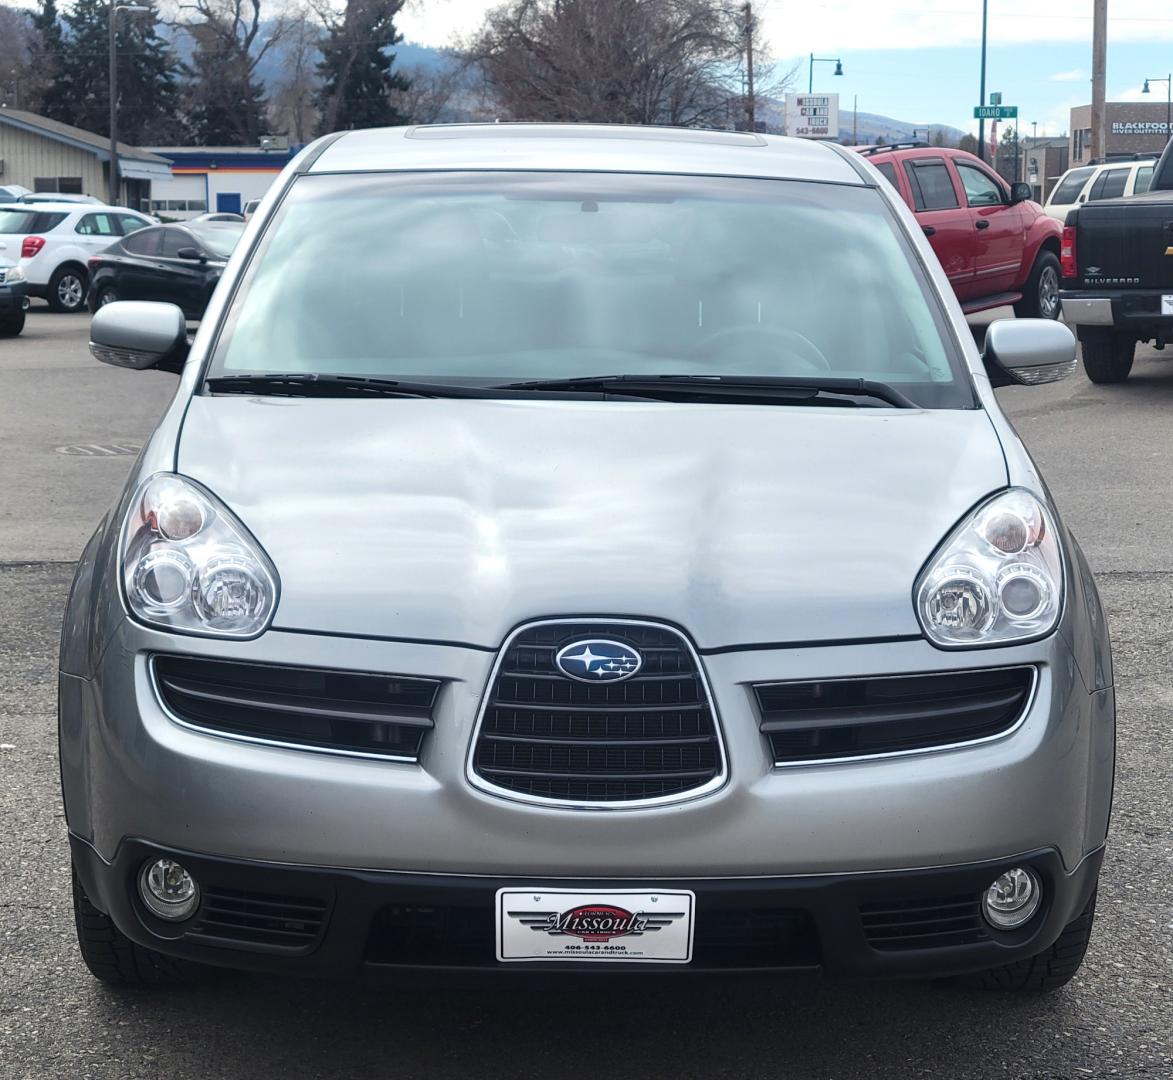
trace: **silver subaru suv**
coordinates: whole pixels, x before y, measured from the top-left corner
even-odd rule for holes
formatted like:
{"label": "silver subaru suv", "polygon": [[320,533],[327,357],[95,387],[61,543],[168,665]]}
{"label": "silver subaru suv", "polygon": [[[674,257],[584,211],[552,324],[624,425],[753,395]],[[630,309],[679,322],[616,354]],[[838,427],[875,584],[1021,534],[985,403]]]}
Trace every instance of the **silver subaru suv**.
{"label": "silver subaru suv", "polygon": [[1105,617],[1085,560],[991,388],[1050,381],[1073,371],[1076,347],[1065,325],[1025,320],[994,323],[981,352],[915,219],[866,160],[833,145],[730,132],[503,124],[354,131],[316,141],[288,166],[248,227],[192,342],[177,307],[114,302],[93,317],[91,348],[100,361],[180,373],[176,394],[80,561],[66,612],[60,662],[60,753],[82,956],[96,977],[113,983],[186,981],[213,966],[328,974],[413,967],[544,971],[819,970],[833,976],[961,976],[1003,989],[1050,990],[1076,973],[1088,944],[1112,795],[1115,698]]}

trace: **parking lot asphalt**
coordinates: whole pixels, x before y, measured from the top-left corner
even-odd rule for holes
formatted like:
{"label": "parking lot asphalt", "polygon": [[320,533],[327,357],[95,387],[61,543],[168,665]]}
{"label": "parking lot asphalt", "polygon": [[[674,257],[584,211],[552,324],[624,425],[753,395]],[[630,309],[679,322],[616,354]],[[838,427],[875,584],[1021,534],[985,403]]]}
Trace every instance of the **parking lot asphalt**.
{"label": "parking lot asphalt", "polygon": [[805,980],[630,977],[531,982],[525,979],[316,982],[229,974],[207,986],[178,993],[110,991],[89,978],[76,953],[68,895],[68,855],[59,798],[55,729],[55,665],[60,616],[76,555],[123,482],[132,458],[175,386],[174,376],[116,371],[87,358],[85,316],[51,316],[43,308],[32,311],[23,337],[0,342],[0,993],[0,1078],[250,1078],[661,1077],[877,1080],[914,1077],[1043,1079],[1173,1077],[1173,772],[1168,749],[1173,693],[1173,365],[1144,349],[1131,379],[1120,387],[1095,387],[1081,375],[1055,386],[998,392],[1052,488],[1057,504],[1085,547],[1107,603],[1118,667],[1119,757],[1114,814],[1092,948],[1080,976],[1064,990],[1048,997],[1000,997],[924,983],[843,984]]}

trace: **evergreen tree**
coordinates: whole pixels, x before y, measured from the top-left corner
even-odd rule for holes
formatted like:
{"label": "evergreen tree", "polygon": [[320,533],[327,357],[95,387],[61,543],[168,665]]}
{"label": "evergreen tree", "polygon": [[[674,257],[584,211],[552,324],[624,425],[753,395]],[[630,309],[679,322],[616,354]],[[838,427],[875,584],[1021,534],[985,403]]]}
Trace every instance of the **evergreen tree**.
{"label": "evergreen tree", "polygon": [[[120,141],[133,145],[171,141],[183,135],[178,117],[177,58],[156,30],[158,17],[152,0],[148,0],[149,12],[117,15],[116,40]],[[64,18],[69,34],[62,39],[58,28],[56,43],[60,50],[60,65],[42,104],[48,115],[100,135],[109,135],[108,34],[109,0],[76,0]],[[46,0],[38,18],[48,25],[51,0]],[[51,30],[42,32],[42,41],[51,42]]]}
{"label": "evergreen tree", "polygon": [[392,70],[396,55],[388,50],[403,40],[393,22],[402,5],[401,0],[348,0],[343,17],[328,28],[328,35],[321,47],[323,59],[317,67],[323,83],[318,99],[321,110],[319,134],[342,129],[374,127],[404,123],[408,119],[392,104],[391,93],[408,90],[410,83],[404,76]]}
{"label": "evergreen tree", "polygon": [[232,48],[227,55],[218,49],[214,40],[197,38],[197,45],[188,69],[191,81],[188,90],[187,119],[194,141],[203,146],[255,145],[267,129],[265,96],[262,84],[252,76],[247,55]]}
{"label": "evergreen tree", "polygon": [[40,0],[39,8],[33,17],[34,39],[30,70],[35,73],[39,83],[39,92],[33,108],[45,116],[65,122],[70,122],[70,104],[60,79],[64,66],[64,44],[62,26],[55,0]]}
{"label": "evergreen tree", "polygon": [[254,145],[268,129],[264,87],[256,71],[269,49],[286,37],[292,23],[284,14],[262,27],[262,0],[191,0],[180,9],[190,13],[180,26],[193,42],[195,48],[186,71],[189,78],[185,93],[188,121],[195,139],[204,145]]}

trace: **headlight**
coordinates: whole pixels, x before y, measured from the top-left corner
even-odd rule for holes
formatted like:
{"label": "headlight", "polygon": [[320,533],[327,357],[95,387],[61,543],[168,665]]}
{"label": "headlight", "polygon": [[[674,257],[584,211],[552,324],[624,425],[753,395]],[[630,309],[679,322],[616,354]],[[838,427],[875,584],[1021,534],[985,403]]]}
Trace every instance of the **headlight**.
{"label": "headlight", "polygon": [[186,633],[235,638],[255,637],[269,625],[276,604],[278,588],[276,571],[265,553],[225,506],[190,480],[171,474],[155,474],[138,491],[125,525],[122,574],[126,597],[132,613],[144,623]]}
{"label": "headlight", "polygon": [[8,268],[5,275],[5,284],[12,284],[22,282],[26,280],[26,275],[21,267],[15,265]]}
{"label": "headlight", "polygon": [[1063,583],[1061,554],[1053,516],[1035,496],[1022,489],[1011,489],[988,500],[957,527],[922,572],[915,587],[917,613],[924,632],[937,646],[958,647],[1003,644],[1042,636],[1054,629],[1061,610]]}

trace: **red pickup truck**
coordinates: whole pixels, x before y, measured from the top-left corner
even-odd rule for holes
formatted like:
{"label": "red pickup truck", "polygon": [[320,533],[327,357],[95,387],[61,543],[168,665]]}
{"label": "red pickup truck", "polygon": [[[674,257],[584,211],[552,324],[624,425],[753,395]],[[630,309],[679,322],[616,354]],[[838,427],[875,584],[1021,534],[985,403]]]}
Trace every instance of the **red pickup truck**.
{"label": "red pickup truck", "polygon": [[908,144],[857,148],[899,192],[916,216],[945,271],[966,314],[1012,303],[1017,316],[1056,319],[1061,311],[1059,301],[1061,224],[1045,214],[1041,206],[1032,200],[1029,184],[1008,184],[977,157],[961,150]]}

